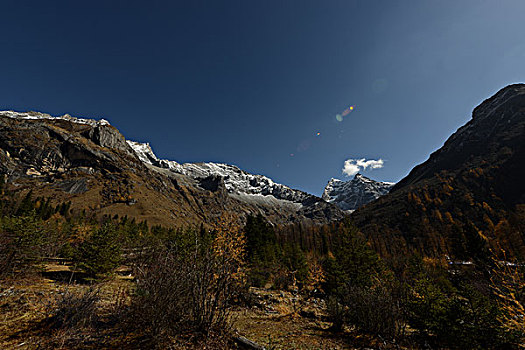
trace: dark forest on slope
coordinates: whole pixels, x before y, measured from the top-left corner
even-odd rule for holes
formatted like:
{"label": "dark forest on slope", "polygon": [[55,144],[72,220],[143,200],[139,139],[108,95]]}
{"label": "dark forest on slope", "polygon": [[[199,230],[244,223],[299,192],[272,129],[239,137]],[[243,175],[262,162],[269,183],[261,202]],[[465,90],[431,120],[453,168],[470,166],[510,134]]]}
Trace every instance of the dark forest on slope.
{"label": "dark forest on slope", "polygon": [[507,86],[473,110],[472,119],[449,138],[442,148],[433,153],[426,162],[416,167],[385,196],[357,211],[352,216],[353,221],[369,239],[376,250],[385,257],[410,252],[418,252],[424,255],[438,257],[447,254],[459,259],[475,258],[486,253],[488,248],[502,248],[512,256],[523,258],[525,253],[525,84]]}

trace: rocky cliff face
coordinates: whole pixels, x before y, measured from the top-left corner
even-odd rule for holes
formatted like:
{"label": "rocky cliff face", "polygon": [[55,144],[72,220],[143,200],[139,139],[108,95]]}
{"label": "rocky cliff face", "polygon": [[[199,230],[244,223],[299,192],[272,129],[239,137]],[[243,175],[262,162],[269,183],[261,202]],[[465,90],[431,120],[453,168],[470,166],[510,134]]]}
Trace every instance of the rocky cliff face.
{"label": "rocky cliff face", "polygon": [[380,182],[372,180],[358,173],[353,179],[345,182],[337,179],[332,178],[325,188],[322,198],[326,201],[336,205],[343,210],[348,211],[353,211],[371,202],[388,193],[394,184],[389,182]]}
{"label": "rocky cliff face", "polygon": [[525,257],[525,134],[525,85],[518,84],[506,87],[474,109],[471,120],[459,129],[447,140],[442,148],[431,154],[428,160],[412,170],[409,175],[394,186],[389,194],[353,213],[354,222],[366,233],[378,251],[386,255],[416,251],[421,254],[441,257],[447,254],[463,259],[473,258],[491,248],[502,248],[516,256]]}
{"label": "rocky cliff face", "polygon": [[51,177],[75,168],[105,169],[118,170],[119,157],[135,159],[132,149],[127,145],[123,136],[113,127],[105,121],[97,121],[73,118],[67,115],[55,118],[45,114],[33,112],[27,113],[8,112],[0,112],[0,152],[3,161],[0,166],[0,170],[11,178],[26,176]]}
{"label": "rocky cliff face", "polygon": [[125,215],[154,224],[177,226],[212,222],[225,215],[232,216],[241,221],[248,215],[262,214],[273,223],[299,222],[306,223],[322,223],[341,218],[343,214],[337,207],[309,194],[278,184],[263,176],[250,174],[230,165],[213,163],[179,164],[173,161],[159,160],[148,145],[127,141],[121,133],[106,121],[75,118],[68,115],[57,117],[35,112],[23,113],[7,111],[0,113],[0,174],[4,175],[12,188],[22,192],[31,189],[35,195],[49,197],[58,202],[71,201],[73,209],[86,209],[98,215]]}
{"label": "rocky cliff face", "polygon": [[181,164],[175,161],[159,159],[154,153],[149,144],[127,141],[136,154],[144,163],[153,169],[167,171],[173,175],[178,176],[182,175],[190,178],[199,183],[201,187],[213,191],[219,188],[224,189],[225,193],[231,197],[246,203],[264,205],[281,208],[289,207],[295,209],[299,215],[320,222],[335,220],[342,218],[342,214],[340,210],[320,198],[275,182],[269,178],[262,175],[257,175],[246,172],[233,165],[217,163],[187,163]]}
{"label": "rocky cliff face", "polygon": [[217,176],[223,179],[225,186],[229,194],[238,195],[251,195],[272,196],[277,199],[289,201],[296,203],[302,203],[308,200],[312,199],[316,200],[316,197],[302,191],[292,189],[284,185],[273,182],[270,178],[260,175],[255,175],[244,171],[233,165],[209,162],[207,163],[190,163],[180,164],[175,161],[163,160],[158,159],[149,145],[128,140],[128,144],[133,148],[137,155],[144,163],[167,169],[175,173],[185,175],[197,179],[206,178],[212,176]]}

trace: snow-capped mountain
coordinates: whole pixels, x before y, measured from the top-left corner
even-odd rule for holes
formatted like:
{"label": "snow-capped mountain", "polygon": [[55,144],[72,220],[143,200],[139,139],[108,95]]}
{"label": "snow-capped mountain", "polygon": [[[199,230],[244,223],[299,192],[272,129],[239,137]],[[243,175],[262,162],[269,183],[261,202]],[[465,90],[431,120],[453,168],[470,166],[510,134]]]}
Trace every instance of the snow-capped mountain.
{"label": "snow-capped mountain", "polygon": [[148,143],[142,143],[131,141],[127,141],[139,158],[145,163],[159,167],[168,169],[175,173],[182,174],[195,179],[203,179],[212,176],[221,176],[228,193],[238,195],[260,195],[265,196],[270,195],[279,199],[300,203],[315,196],[299,190],[292,189],[284,185],[276,183],[269,178],[262,175],[255,175],[244,171],[233,165],[209,162],[204,163],[187,163],[181,164],[175,161],[159,159],[155,154]]}
{"label": "snow-capped mountain", "polygon": [[387,182],[380,182],[372,180],[358,173],[353,179],[345,182],[334,178],[330,180],[325,188],[322,198],[326,201],[334,204],[346,211],[352,211],[388,193],[395,183]]}
{"label": "snow-capped mountain", "polygon": [[8,185],[16,189],[31,188],[35,196],[44,196],[60,202],[70,201],[72,210],[89,210],[101,217],[105,215],[125,215],[139,221],[146,220],[153,225],[172,227],[202,224],[213,226],[219,218],[227,217],[240,224],[250,215],[262,215],[272,224],[322,224],[343,218],[344,214],[338,207],[313,195],[276,183],[267,177],[248,173],[233,165],[213,163],[180,163],[158,158],[148,144],[129,141],[113,126],[104,120],[76,118],[66,114],[56,117],[41,112],[26,112],[0,111],[0,174]]}
{"label": "snow-capped mountain", "polygon": [[[275,182],[266,176],[252,174],[244,171],[233,165],[209,162],[197,163],[187,163],[181,164],[175,161],[160,159],[156,156],[148,143],[141,143],[128,140],[124,143],[124,138],[120,137],[94,135],[102,146],[107,146],[122,149],[126,148],[125,144],[129,145],[139,159],[144,163],[159,168],[167,169],[176,174],[181,174],[197,180],[205,179],[211,176],[220,178],[229,194],[239,196],[271,196],[278,200],[282,200],[300,204],[306,203],[310,206],[318,202],[323,202],[319,198],[312,195]],[[21,120],[40,120],[52,122],[61,121],[98,128],[112,129],[110,123],[103,119],[98,120],[73,117],[68,114],[60,116],[53,116],[39,112],[26,112],[2,111],[1,116]],[[333,179],[325,190],[323,197],[327,202],[332,202],[342,208],[356,209],[354,205],[341,204],[340,197],[345,197],[338,194],[340,187],[345,193],[347,187],[344,182]],[[358,192],[353,185],[350,191],[362,194],[363,199],[357,199],[357,206],[364,204],[370,196],[369,192],[374,194],[379,193],[383,194],[382,189],[375,190],[377,186],[362,186],[364,191]],[[367,179],[362,177],[372,183],[381,184]]]}
{"label": "snow-capped mountain", "polygon": [[2,116],[16,119],[39,120],[37,119],[54,121],[57,120],[64,120],[78,124],[83,124],[93,126],[109,125],[108,121],[104,119],[97,120],[93,119],[88,119],[73,117],[69,114],[65,114],[61,116],[52,116],[48,114],[39,112],[32,111],[26,112],[17,112],[11,110],[7,111],[0,111]]}

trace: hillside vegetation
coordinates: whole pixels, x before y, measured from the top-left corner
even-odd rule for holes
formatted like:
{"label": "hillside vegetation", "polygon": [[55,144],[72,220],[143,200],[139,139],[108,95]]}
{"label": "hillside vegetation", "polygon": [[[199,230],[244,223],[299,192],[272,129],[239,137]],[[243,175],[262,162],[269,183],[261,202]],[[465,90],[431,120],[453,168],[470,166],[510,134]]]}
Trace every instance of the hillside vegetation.
{"label": "hillside vegetation", "polygon": [[[303,202],[284,204],[270,195],[253,198],[227,192],[221,177],[198,179],[141,162],[115,128],[95,121],[85,125],[67,119],[30,121],[0,118],[0,146],[0,348],[88,349],[245,348],[292,349],[333,348],[385,348],[522,349],[525,343],[525,186],[523,181],[525,152],[525,85],[512,85],[502,90],[475,109],[472,120],[450,137],[445,145],[394,187],[391,192],[343,219],[340,210],[316,197],[299,192]],[[276,187],[291,195],[298,193],[281,185]]]}
{"label": "hillside vegetation", "polygon": [[[372,346],[411,348],[431,344],[453,348],[517,347],[522,343],[525,329],[518,320],[522,316],[524,282],[521,267],[500,264],[495,258],[475,267],[450,265],[443,261],[424,259],[417,255],[408,256],[391,265],[372,250],[361,233],[348,221],[332,225],[329,233],[330,241],[303,249],[288,231],[270,225],[262,216],[250,217],[243,228],[225,219],[213,230],[201,228],[169,229],[116,217],[99,220],[85,212],[72,212],[67,202],[53,207],[45,198],[32,198],[30,193],[21,198],[9,191],[3,191],[0,233],[1,291],[4,335],[0,344],[11,346],[22,343],[29,348],[164,348],[171,346],[182,348],[236,348],[243,344],[238,335],[248,334],[258,343],[277,348],[297,348],[287,341],[281,330],[294,324],[299,328],[313,321],[319,332],[306,337],[311,345],[345,348]],[[28,290],[33,290],[32,298],[18,299]],[[66,268],[58,269],[51,261],[63,261]],[[255,323],[264,322],[266,329],[255,331]],[[308,348],[299,336],[296,343]],[[19,324],[20,317],[28,319]]]}
{"label": "hillside vegetation", "polygon": [[352,216],[355,223],[371,242],[374,248],[383,256],[395,256],[412,252],[438,258],[447,255],[457,260],[486,259],[489,250],[504,250],[508,256],[523,260],[525,251],[525,184],[523,180],[525,152],[525,85],[518,84],[506,87],[474,109],[472,120],[462,127],[447,140],[442,148],[433,153],[427,161],[416,167],[385,196],[355,212]]}

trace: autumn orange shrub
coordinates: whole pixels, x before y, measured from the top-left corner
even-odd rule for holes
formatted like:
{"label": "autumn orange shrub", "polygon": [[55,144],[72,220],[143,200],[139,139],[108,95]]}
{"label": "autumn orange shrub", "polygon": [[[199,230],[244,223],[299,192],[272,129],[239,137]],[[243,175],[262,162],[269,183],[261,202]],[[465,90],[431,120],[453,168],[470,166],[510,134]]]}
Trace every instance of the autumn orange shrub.
{"label": "autumn orange shrub", "polygon": [[499,301],[499,308],[503,311],[498,319],[504,326],[505,330],[520,339],[519,344],[520,348],[525,348],[525,279],[522,265],[518,263],[512,263],[507,261],[505,252],[501,251],[499,258],[494,254],[494,268],[492,271],[491,285],[493,290]]}

